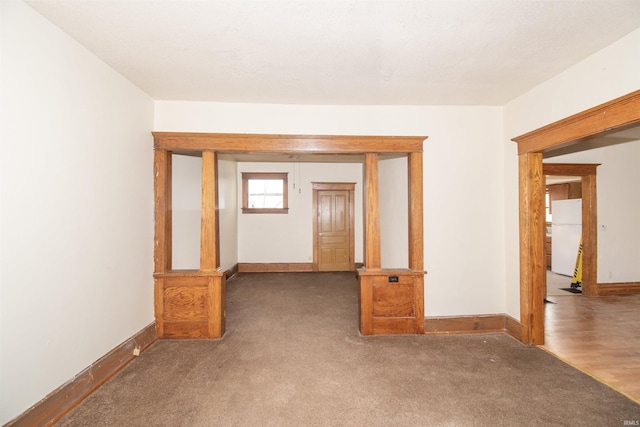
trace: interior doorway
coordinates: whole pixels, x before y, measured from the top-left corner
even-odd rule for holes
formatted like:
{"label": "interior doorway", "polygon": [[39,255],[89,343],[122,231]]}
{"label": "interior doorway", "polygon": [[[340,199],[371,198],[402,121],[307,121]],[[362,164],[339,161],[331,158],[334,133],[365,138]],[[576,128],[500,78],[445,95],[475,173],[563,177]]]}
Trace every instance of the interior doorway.
{"label": "interior doorway", "polygon": [[[583,295],[590,296],[594,294],[597,280],[597,208],[596,185],[596,170],[599,164],[548,163],[543,163],[543,172],[545,177],[564,176],[580,177],[580,198],[584,200],[581,205],[582,245],[582,272],[580,280]],[[545,280],[537,285],[543,288],[541,293],[546,296],[548,292],[547,285],[547,275],[544,275]],[[545,221],[545,247],[547,251],[546,238],[553,239],[553,235],[549,233],[548,225]]]}
{"label": "interior doorway", "polygon": [[[630,128],[640,124],[640,92],[639,90],[512,139],[518,143],[519,183],[520,201],[519,205],[520,229],[520,341],[533,345],[544,345],[544,299],[546,268],[544,247],[545,243],[545,206],[544,202],[545,186],[545,174],[543,170],[543,154],[555,149],[584,143],[587,139]],[[594,221],[587,227],[583,216],[583,246],[588,238],[594,239],[591,263],[583,257],[584,266],[595,266],[597,229],[595,222],[595,209],[593,209]],[[590,207],[595,200],[595,180],[589,176],[583,176],[583,215],[585,206]],[[583,269],[583,292],[586,296],[585,280],[589,281],[592,295],[599,295],[595,268]]]}
{"label": "interior doorway", "polygon": [[354,236],[354,199],[355,183],[313,183],[313,210],[314,214],[313,223],[313,263],[314,271],[355,271]]}

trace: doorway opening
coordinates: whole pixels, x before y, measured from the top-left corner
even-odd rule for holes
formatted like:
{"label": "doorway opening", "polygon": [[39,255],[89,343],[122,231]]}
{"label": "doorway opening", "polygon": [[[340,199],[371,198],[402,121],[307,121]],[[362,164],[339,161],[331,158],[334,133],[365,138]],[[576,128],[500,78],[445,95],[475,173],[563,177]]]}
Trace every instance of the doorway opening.
{"label": "doorway opening", "polygon": [[[581,200],[578,220],[581,226],[580,230],[582,249],[582,271],[580,279],[582,295],[590,296],[594,293],[597,277],[597,209],[596,186],[596,170],[599,164],[547,163],[543,163],[543,172],[545,176],[545,184],[550,183],[552,177],[569,177],[578,178],[578,182],[572,181],[570,182],[578,184],[578,188],[567,183],[566,194],[556,195],[549,194],[549,199],[554,201]],[[558,266],[553,267],[553,260],[559,261],[561,257],[552,252],[549,258],[550,248],[555,246],[553,230],[554,226],[549,223],[547,214],[545,216],[545,256],[547,272],[551,266],[551,271],[573,276],[578,250],[577,244],[575,254],[569,254],[571,266],[567,268],[562,268]],[[544,288],[543,295],[548,296],[547,273],[542,284]],[[563,224],[556,227],[559,229],[567,225]],[[555,236],[557,240],[562,236]],[[560,192],[565,188],[559,188]],[[567,283],[571,284],[571,278]],[[551,186],[545,185],[546,189]]]}
{"label": "doorway opening", "polygon": [[[520,206],[519,212],[520,220],[520,339],[525,343],[533,345],[544,345],[544,299],[546,274],[545,251],[545,175],[543,163],[543,154],[554,150],[584,143],[591,138],[631,128],[640,124],[640,90],[639,90],[512,139],[518,143],[518,150]],[[583,253],[583,293],[595,296],[603,294],[597,282],[596,265],[597,231],[595,221],[586,223],[583,216],[583,245],[591,247],[590,255]],[[594,219],[597,211],[590,205],[596,201],[595,172],[591,175],[582,177],[583,200],[583,215],[585,207],[592,209]],[[636,283],[631,286],[640,289]],[[587,260],[586,256],[591,256],[592,260]],[[587,289],[585,282],[590,284]]]}

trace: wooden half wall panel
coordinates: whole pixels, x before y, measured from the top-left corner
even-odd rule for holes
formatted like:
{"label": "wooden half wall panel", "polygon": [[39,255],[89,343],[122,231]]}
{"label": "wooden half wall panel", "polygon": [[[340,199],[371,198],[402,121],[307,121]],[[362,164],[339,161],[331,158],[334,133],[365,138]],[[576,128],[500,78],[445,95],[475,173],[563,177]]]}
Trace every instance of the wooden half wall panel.
{"label": "wooden half wall panel", "polygon": [[155,312],[158,338],[221,338],[225,330],[225,306],[226,276],[225,271],[215,271],[208,272],[196,271],[171,272],[155,275]]}
{"label": "wooden half wall panel", "polygon": [[358,270],[359,291],[360,329],[362,335],[422,334],[424,333],[424,272],[419,272],[402,269],[395,270],[387,269],[370,270],[363,268]]}

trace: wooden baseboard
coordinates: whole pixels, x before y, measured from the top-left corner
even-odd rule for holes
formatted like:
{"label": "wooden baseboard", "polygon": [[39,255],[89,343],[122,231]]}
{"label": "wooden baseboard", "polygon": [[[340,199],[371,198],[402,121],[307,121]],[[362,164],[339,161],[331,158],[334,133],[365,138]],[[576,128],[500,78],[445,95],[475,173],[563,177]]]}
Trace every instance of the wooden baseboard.
{"label": "wooden baseboard", "polygon": [[425,334],[433,335],[442,334],[465,334],[478,333],[505,332],[517,339],[520,339],[520,322],[505,314],[495,314],[493,315],[450,316],[444,317],[429,317],[425,318]]}
{"label": "wooden baseboard", "polygon": [[595,295],[599,296],[620,295],[636,294],[640,293],[640,282],[621,282],[617,283],[598,283],[596,286],[596,291]]}
{"label": "wooden baseboard", "polygon": [[52,392],[43,399],[16,418],[8,423],[3,427],[50,426],[54,424],[100,386],[135,358],[133,350],[137,348],[142,352],[157,340],[155,321],[109,352],[77,375],[71,380]]}
{"label": "wooden baseboard", "polygon": [[226,280],[228,280],[238,272],[239,265],[237,263],[225,271]]}
{"label": "wooden baseboard", "polygon": [[251,272],[255,273],[272,272],[313,272],[313,263],[238,263],[238,272]]}

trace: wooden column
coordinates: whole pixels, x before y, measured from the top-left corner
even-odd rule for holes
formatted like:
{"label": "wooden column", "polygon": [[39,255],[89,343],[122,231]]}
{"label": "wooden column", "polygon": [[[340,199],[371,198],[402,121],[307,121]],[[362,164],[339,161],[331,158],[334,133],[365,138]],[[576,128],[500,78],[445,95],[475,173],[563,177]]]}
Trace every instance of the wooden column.
{"label": "wooden column", "polygon": [[219,258],[217,244],[218,239],[217,212],[217,184],[216,180],[217,156],[216,152],[204,151],[202,154],[202,203],[201,218],[200,271],[210,271],[215,270],[218,266]]}
{"label": "wooden column", "polygon": [[220,262],[219,247],[218,204],[217,169],[217,153],[213,151],[202,151],[202,199],[201,222],[200,267],[200,272],[208,274],[207,293],[208,308],[207,327],[207,337],[212,338],[221,338],[225,331],[225,304],[226,282],[225,273],[218,268]]}
{"label": "wooden column", "polygon": [[416,153],[409,153],[408,158],[408,180],[409,192],[408,196],[409,210],[409,220],[408,224],[409,242],[408,254],[409,258],[408,266],[410,270],[420,271],[424,269],[424,253],[423,230],[423,155],[420,151]]}
{"label": "wooden column", "polygon": [[544,300],[546,296],[546,265],[544,252],[545,234],[545,222],[546,218],[544,194],[545,179],[542,163],[542,153],[525,153],[519,155],[519,183],[520,205],[519,219],[520,241],[520,281],[521,341],[533,345],[540,345],[544,343]]}
{"label": "wooden column", "polygon": [[378,170],[378,153],[369,153],[365,154],[364,175],[365,206],[364,217],[365,224],[364,237],[364,264],[367,269],[381,269],[380,232],[379,193]]}
{"label": "wooden column", "polygon": [[596,191],[596,175],[582,176],[582,236],[583,248],[582,271],[582,288],[583,296],[598,296],[597,275],[597,214]]}
{"label": "wooden column", "polygon": [[408,252],[408,265],[409,269],[416,272],[420,272],[420,275],[414,277],[414,286],[413,291],[414,295],[415,317],[415,332],[420,334],[424,333],[424,277],[422,273],[424,269],[423,211],[424,207],[423,196],[423,152],[414,152],[408,154],[408,199],[409,209],[408,230],[409,236],[408,241],[409,245]]}
{"label": "wooden column", "polygon": [[172,268],[172,201],[171,197],[172,193],[172,159],[170,151],[160,149],[156,149],[154,153],[154,190],[155,208],[154,253],[154,271],[157,273],[164,273]]}
{"label": "wooden column", "polygon": [[156,148],[154,152],[154,203],[155,207],[154,252],[154,312],[156,320],[156,332],[159,338],[164,336],[164,279],[160,276],[171,270],[172,266],[172,190],[172,156],[170,151]]}

